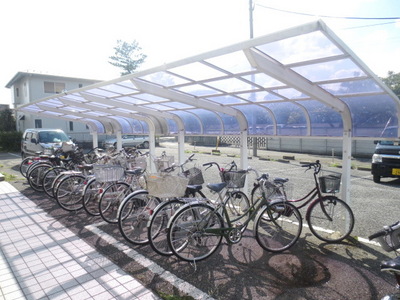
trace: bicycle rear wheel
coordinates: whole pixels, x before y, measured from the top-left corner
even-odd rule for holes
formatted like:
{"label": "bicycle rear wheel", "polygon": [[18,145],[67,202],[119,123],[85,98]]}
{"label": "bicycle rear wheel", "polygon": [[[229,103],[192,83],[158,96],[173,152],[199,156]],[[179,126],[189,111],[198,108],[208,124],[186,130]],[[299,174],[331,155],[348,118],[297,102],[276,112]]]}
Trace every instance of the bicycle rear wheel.
{"label": "bicycle rear wheel", "polygon": [[169,220],[182,205],[186,203],[183,200],[176,199],[172,200],[163,202],[157,206],[154,212],[149,221],[148,226],[148,237],[150,245],[154,251],[161,255],[168,256],[172,255],[173,253],[169,247],[167,237],[167,226]]}
{"label": "bicycle rear wheel", "polygon": [[148,191],[142,191],[140,192],[135,192],[127,196],[121,205],[118,215],[118,223],[120,231],[124,238],[131,243],[138,245],[148,244],[148,239],[147,224],[156,207],[161,202],[158,198],[148,195]]}
{"label": "bicycle rear wheel", "polygon": [[342,200],[334,196],[326,196],[311,204],[307,212],[306,218],[311,231],[319,239],[326,242],[339,242],[348,237],[352,232],[354,225],[354,216],[350,206]]}
{"label": "bicycle rear wheel", "polygon": [[54,197],[53,190],[53,185],[54,181],[58,175],[62,172],[67,171],[67,170],[65,167],[57,166],[49,169],[48,169],[44,175],[43,180],[43,189],[46,194],[50,197],[52,198]]}
{"label": "bicycle rear wheel", "polygon": [[300,236],[302,229],[302,218],[298,209],[290,203],[286,202],[275,202],[263,208],[257,216],[255,223],[256,228],[255,235],[258,244],[265,250],[276,253],[281,252],[288,249],[294,245]]}
{"label": "bicycle rear wheel", "polygon": [[233,223],[242,218],[242,216],[249,212],[250,204],[249,200],[245,193],[244,193],[240,191],[236,191],[231,193],[228,197],[225,202],[225,207],[229,216],[231,222],[233,222]]}
{"label": "bicycle rear wheel", "polygon": [[223,235],[221,231],[224,223],[220,214],[211,206],[204,203],[198,203],[194,204],[188,204],[182,207],[171,219],[168,230],[168,243],[171,250],[177,257],[185,261],[192,262],[199,261],[207,258],[215,252],[220,245]]}
{"label": "bicycle rear wheel", "polygon": [[100,215],[99,206],[99,202],[101,194],[102,189],[104,185],[104,183],[103,183],[98,182],[94,177],[85,183],[85,186],[83,192],[83,207],[88,214],[92,216],[98,216]]}
{"label": "bicycle rear wheel", "polygon": [[128,193],[129,185],[124,182],[114,182],[105,188],[103,192],[100,197],[99,206],[99,211],[101,216],[106,222],[111,223],[118,223],[118,212],[119,206],[122,202],[125,197]]}
{"label": "bicycle rear wheel", "polygon": [[24,158],[20,164],[19,169],[20,172],[22,176],[26,178],[27,176],[27,171],[30,166],[34,163],[38,161],[33,158],[35,157],[29,156],[25,158]]}
{"label": "bicycle rear wheel", "polygon": [[75,211],[83,208],[83,191],[85,176],[75,174],[77,175],[69,175],[62,179],[58,185],[55,193],[55,197],[59,205],[64,209],[68,211]]}
{"label": "bicycle rear wheel", "polygon": [[52,167],[51,165],[47,164],[38,164],[33,167],[29,169],[29,172],[27,176],[28,182],[33,190],[42,192],[43,190],[43,181],[44,175],[48,169]]}

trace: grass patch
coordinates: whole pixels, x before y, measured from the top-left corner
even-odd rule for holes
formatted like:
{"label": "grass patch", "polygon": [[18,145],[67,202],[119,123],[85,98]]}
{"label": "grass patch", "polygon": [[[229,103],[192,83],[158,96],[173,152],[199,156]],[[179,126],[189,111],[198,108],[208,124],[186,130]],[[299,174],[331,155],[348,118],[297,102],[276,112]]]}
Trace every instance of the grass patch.
{"label": "grass patch", "polygon": [[17,176],[5,173],[1,173],[4,175],[5,179],[5,181],[12,181],[17,179],[18,178]]}
{"label": "grass patch", "polygon": [[161,298],[165,300],[193,300],[193,298],[189,296],[170,295],[164,293],[160,293]]}

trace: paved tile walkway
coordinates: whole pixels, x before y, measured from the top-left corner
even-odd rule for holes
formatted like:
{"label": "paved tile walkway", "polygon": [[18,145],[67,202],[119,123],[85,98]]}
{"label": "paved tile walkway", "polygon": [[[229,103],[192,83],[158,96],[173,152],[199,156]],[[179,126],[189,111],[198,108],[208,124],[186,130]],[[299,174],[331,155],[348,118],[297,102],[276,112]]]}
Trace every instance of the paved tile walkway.
{"label": "paved tile walkway", "polygon": [[91,299],[138,299],[142,300],[159,299],[158,297],[121,269],[49,215],[5,181],[0,181],[0,300],[39,299],[72,299],[76,300]]}

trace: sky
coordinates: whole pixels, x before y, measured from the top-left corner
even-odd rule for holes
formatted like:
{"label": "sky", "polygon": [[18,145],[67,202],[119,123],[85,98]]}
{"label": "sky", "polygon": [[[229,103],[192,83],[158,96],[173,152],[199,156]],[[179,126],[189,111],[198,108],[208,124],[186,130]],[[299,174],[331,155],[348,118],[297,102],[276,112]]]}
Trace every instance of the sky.
{"label": "sky", "polygon": [[[2,1],[0,5],[0,104],[11,104],[11,91],[5,87],[15,74],[20,71],[101,80],[110,80],[120,77],[120,69],[109,64],[109,56],[113,55],[117,40],[129,42],[136,40],[147,58],[140,70],[172,62],[250,39],[249,0],[67,0],[17,0],[15,1]],[[253,0],[253,36],[257,37],[291,27],[322,19],[333,32],[348,45],[353,52],[364,61],[368,67],[380,77],[386,77],[389,71],[400,72],[400,1],[394,0]],[[385,19],[353,19],[355,18],[387,18]]]}

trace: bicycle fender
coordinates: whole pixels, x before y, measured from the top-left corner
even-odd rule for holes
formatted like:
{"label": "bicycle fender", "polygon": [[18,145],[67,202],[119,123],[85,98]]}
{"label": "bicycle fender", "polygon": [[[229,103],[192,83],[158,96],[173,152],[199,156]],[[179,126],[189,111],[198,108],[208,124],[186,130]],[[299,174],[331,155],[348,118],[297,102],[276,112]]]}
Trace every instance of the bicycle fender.
{"label": "bicycle fender", "polygon": [[255,238],[256,234],[256,220],[258,220],[261,216],[262,212],[266,206],[267,205],[263,205],[259,210],[258,213],[257,213],[253,223],[253,235]]}

